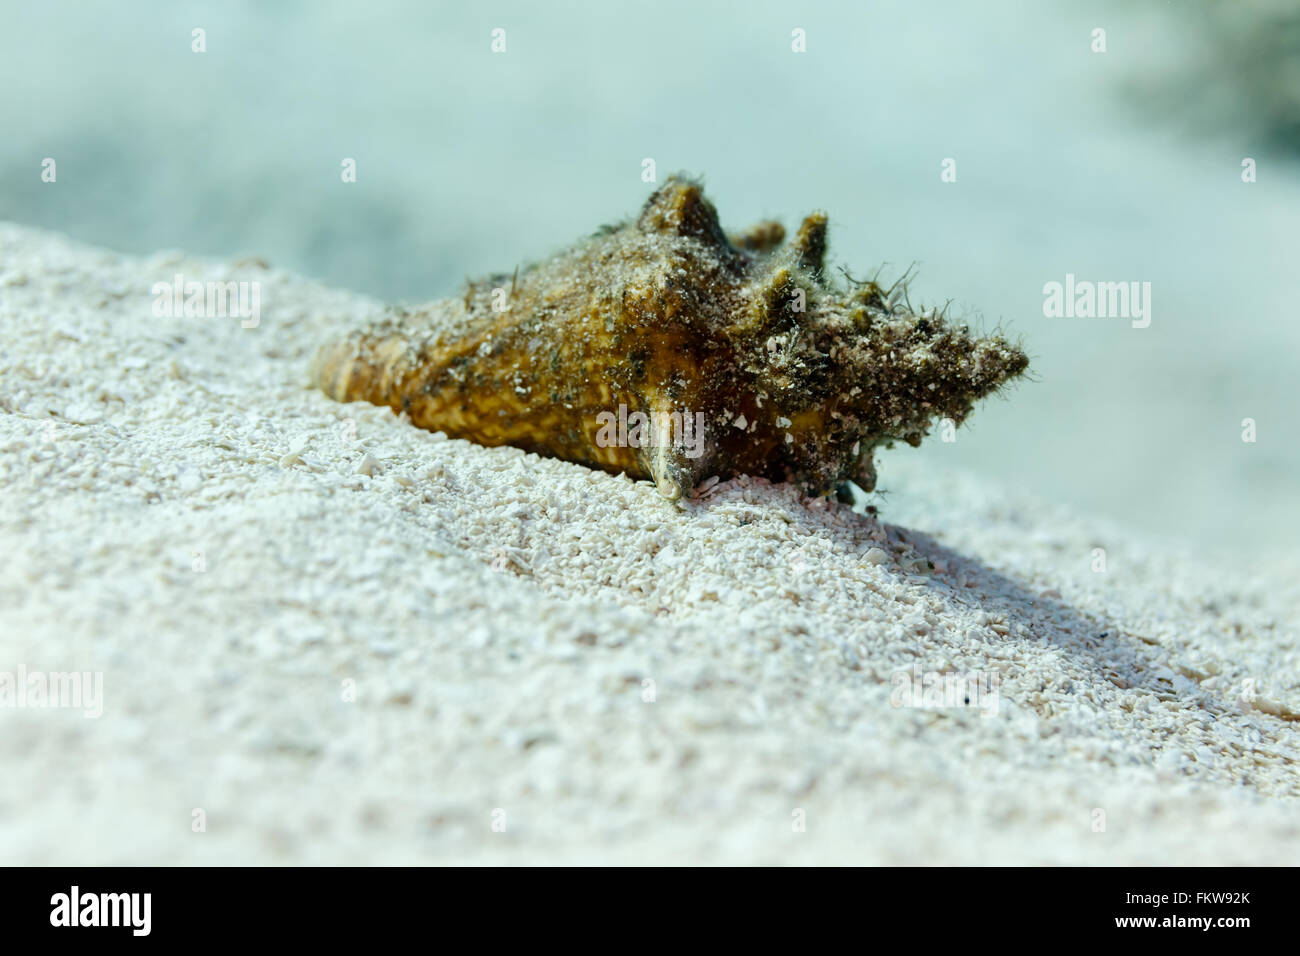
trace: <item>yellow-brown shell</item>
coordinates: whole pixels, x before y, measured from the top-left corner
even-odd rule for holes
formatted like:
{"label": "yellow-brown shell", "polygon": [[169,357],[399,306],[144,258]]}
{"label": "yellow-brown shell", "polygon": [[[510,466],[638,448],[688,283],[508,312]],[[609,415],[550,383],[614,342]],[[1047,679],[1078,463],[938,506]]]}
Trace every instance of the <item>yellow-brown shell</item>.
{"label": "yellow-brown shell", "polygon": [[[673,178],[651,196],[637,219],[602,231],[542,264],[471,284],[464,295],[398,313],[320,351],[312,372],[315,384],[338,401],[364,400],[406,412],[414,425],[490,446],[505,444],[653,482],[666,497],[675,498],[707,477],[745,474],[798,482],[812,492],[852,479],[869,491],[874,485],[873,448],[897,440],[918,444],[935,417],[963,421],[975,401],[1027,368],[1025,354],[1001,338],[978,339],[932,314],[917,316],[888,298],[873,282],[836,289],[825,280],[826,216],[808,216],[789,246],[778,223],[763,223],[729,241],[697,183]],[[609,421],[621,410],[653,418],[640,447],[610,441]],[[698,443],[673,439],[667,425],[685,415],[704,424]],[[662,440],[644,441],[659,426]]]}

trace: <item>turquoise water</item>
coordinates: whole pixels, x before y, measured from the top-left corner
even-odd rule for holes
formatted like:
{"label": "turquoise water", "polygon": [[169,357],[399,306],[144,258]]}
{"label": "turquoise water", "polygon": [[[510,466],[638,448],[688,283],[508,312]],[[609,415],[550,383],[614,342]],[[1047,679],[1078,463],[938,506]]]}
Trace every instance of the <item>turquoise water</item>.
{"label": "turquoise water", "polygon": [[[1206,87],[1222,90],[1187,6],[1131,14],[1124,5],[905,3],[838,4],[662,3],[644,6],[521,3],[474,5],[298,3],[50,3],[6,6],[0,17],[1,218],[63,231],[86,241],[133,253],[174,247],[213,256],[249,255],[388,300],[413,300],[453,293],[466,276],[513,269],[634,210],[648,192],[642,164],[702,174],[727,226],[829,210],[833,257],[860,276],[888,262],[887,276],[917,263],[913,301],[953,302],[953,311],[1022,336],[1037,378],[981,409],[954,442],[885,453],[880,484],[890,490],[889,459],[897,454],[968,470],[1145,530],[1226,549],[1291,549],[1300,527],[1297,373],[1300,362],[1300,164],[1253,120],[1250,99],[1206,116],[1198,98]],[[1126,318],[1045,318],[1042,286],[1070,274],[1082,280],[1151,282],[1151,326],[1137,330]],[[1241,182],[1243,157],[1256,159],[1257,182]],[[40,181],[43,158],[56,159],[57,182]],[[1106,53],[1090,50],[1096,27],[1106,29]],[[492,53],[492,29],[505,29],[505,53]],[[341,182],[342,162],[356,160],[356,183]],[[940,181],[944,159],[956,160],[956,182]],[[1244,418],[1256,420],[1257,441],[1241,441]],[[793,29],[805,30],[807,52],[791,51]],[[206,53],[192,51],[194,29],[205,30]]]}

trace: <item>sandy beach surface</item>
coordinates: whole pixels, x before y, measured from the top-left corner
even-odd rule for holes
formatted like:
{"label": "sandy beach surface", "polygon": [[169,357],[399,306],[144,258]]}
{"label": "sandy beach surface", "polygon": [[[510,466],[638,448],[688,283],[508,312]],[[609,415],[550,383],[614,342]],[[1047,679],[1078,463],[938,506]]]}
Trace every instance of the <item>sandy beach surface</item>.
{"label": "sandy beach surface", "polygon": [[[676,507],[647,485],[508,449],[487,449],[415,429],[385,409],[333,403],[306,385],[307,360],[321,342],[379,312],[380,303],[256,262],[120,255],[12,224],[0,228],[0,673],[103,675],[96,709],[4,702],[0,725],[0,863],[665,863],[1293,863],[1300,858],[1300,569],[1275,556],[1252,563],[1168,545],[894,450],[883,458],[880,494],[854,508],[740,478]],[[260,319],[156,317],[151,288],[180,274],[187,279],[258,282]]]}

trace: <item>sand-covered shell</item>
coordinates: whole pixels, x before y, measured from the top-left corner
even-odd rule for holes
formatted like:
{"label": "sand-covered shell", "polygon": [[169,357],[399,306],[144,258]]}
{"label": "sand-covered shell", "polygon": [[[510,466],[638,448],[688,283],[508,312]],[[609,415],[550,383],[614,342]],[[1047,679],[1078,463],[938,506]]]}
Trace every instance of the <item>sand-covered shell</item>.
{"label": "sand-covered shell", "polygon": [[414,425],[491,446],[504,444],[653,482],[666,497],[677,498],[706,478],[744,474],[797,483],[810,492],[822,492],[850,479],[869,492],[875,485],[873,450],[896,440],[917,445],[935,419],[961,424],[975,402],[1027,368],[1026,354],[1001,337],[977,338],[932,312],[916,314],[873,282],[830,282],[825,271],[826,215],[811,214],[788,245],[780,224],[767,222],[729,239],[698,183],[673,177],[651,196],[636,219],[601,231],[545,262],[470,284],[463,295],[400,311],[319,351],[311,373],[315,384],[337,401],[363,400],[405,412]]}

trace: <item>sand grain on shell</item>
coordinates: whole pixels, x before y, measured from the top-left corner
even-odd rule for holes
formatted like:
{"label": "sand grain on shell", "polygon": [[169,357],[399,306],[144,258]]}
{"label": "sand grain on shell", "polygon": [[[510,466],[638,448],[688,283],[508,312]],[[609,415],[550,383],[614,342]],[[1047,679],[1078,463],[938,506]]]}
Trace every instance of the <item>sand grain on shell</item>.
{"label": "sand grain on shell", "polygon": [[[1295,862],[1300,844],[1299,574],[1285,566],[1223,567],[955,474],[922,474],[901,449],[884,459],[882,521],[760,481],[725,481],[677,509],[648,486],[505,448],[485,449],[411,428],[386,409],[333,403],[306,387],[306,363],[318,344],[381,313],[378,303],[251,263],[220,264],[169,254],[134,259],[76,245],[55,235],[5,224],[0,244],[0,670],[102,670],[105,713],[96,721],[70,711],[0,709],[0,858],[13,863],[668,861],[733,862]],[[180,272],[188,278],[261,281],[262,320],[154,318],[150,288]],[[896,675],[913,670],[998,675],[998,711],[893,707]],[[1096,547],[1106,548],[1107,572],[1090,570]],[[205,811],[207,832],[191,832],[194,809]]]}

